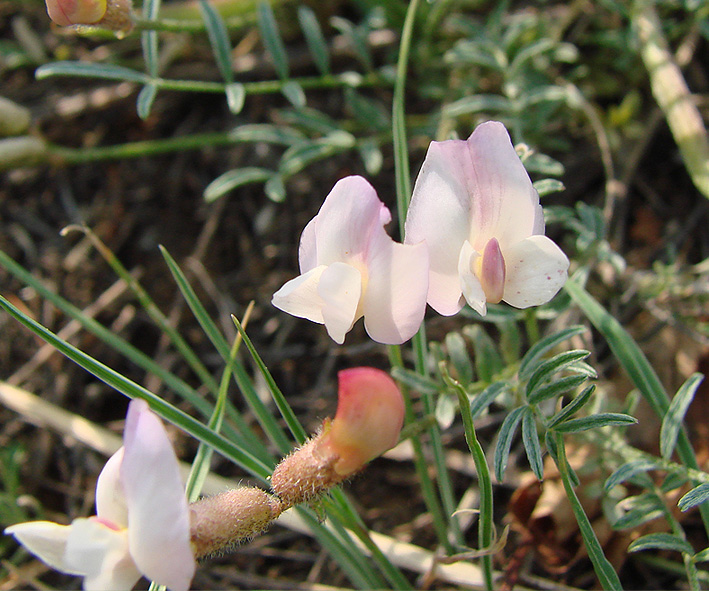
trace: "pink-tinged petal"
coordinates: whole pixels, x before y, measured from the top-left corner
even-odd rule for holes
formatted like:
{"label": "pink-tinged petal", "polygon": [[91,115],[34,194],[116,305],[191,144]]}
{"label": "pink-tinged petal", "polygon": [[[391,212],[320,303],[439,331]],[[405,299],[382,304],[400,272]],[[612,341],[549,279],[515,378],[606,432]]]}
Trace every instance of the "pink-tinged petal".
{"label": "pink-tinged petal", "polygon": [[488,303],[499,303],[502,299],[504,290],[506,270],[505,265],[505,261],[496,238],[491,238],[485,247],[480,264],[479,278]]}
{"label": "pink-tinged petal", "polygon": [[329,265],[335,262],[362,262],[366,257],[371,234],[391,219],[389,211],[379,199],[373,187],[361,176],[349,176],[337,182],[323,204],[317,215],[315,224],[317,264]]}
{"label": "pink-tinged petal", "polygon": [[362,299],[362,307],[366,331],[374,341],[386,344],[401,344],[411,338],[418,330],[424,318],[428,288],[428,252],[425,243],[410,245],[404,245],[394,242],[381,228],[373,238],[367,263],[368,282]]}
{"label": "pink-tinged petal", "polygon": [[159,418],[151,412],[145,401],[133,400],[129,406],[124,435],[125,450],[121,470],[121,478],[128,505],[128,529],[130,553],[139,569],[146,577],[175,591],[186,591],[194,574],[195,563],[190,544],[189,511],[177,460],[163,425]]}
{"label": "pink-tinged petal", "polygon": [[452,315],[458,312],[462,306],[457,264],[463,242],[470,237],[470,211],[473,194],[472,182],[474,171],[467,142],[459,140],[431,143],[414,187],[405,225],[405,244],[416,244],[425,240],[429,251],[430,269],[428,302],[439,314]]}
{"label": "pink-tinged petal", "polygon": [[482,316],[486,316],[486,296],[481,283],[478,277],[474,271],[479,264],[481,254],[473,249],[469,242],[466,240],[461,249],[458,262],[459,279],[463,297],[470,307]]}
{"label": "pink-tinged petal", "polygon": [[106,0],[46,0],[47,11],[50,19],[60,26],[68,26],[80,24],[92,24],[96,23],[102,19],[106,12],[107,7]]}
{"label": "pink-tinged petal", "polygon": [[317,257],[316,231],[317,225],[317,217],[314,217],[305,227],[301,235],[299,246],[299,265],[300,273],[304,274],[318,266]]}
{"label": "pink-tinged petal", "polygon": [[97,481],[95,495],[97,516],[103,520],[110,522],[121,528],[128,527],[128,515],[125,495],[120,480],[120,468],[123,457],[124,450],[122,446],[117,452],[110,457],[100,474]]}
{"label": "pink-tinged petal", "polygon": [[141,574],[130,555],[127,530],[112,530],[95,519],[77,519],[72,524],[66,548],[65,562],[69,567],[77,570],[85,577],[83,586],[86,591],[129,591],[140,578]]}
{"label": "pink-tinged petal", "polygon": [[33,554],[49,566],[64,573],[75,575],[82,575],[81,570],[72,570],[65,564],[64,557],[71,527],[47,521],[37,521],[16,524],[5,529],[3,533],[12,535]]}
{"label": "pink-tinged petal", "polygon": [[362,273],[356,268],[343,262],[337,262],[328,266],[322,274],[318,286],[318,293],[323,301],[322,314],[325,326],[330,337],[338,344],[343,344],[346,334],[352,327],[354,323],[362,314],[358,312],[362,290]]}
{"label": "pink-tinged petal", "polygon": [[333,467],[338,474],[345,475],[355,472],[368,462],[396,445],[403,424],[404,414],[404,403],[400,390],[388,374],[380,370],[369,367],[358,367],[339,372],[338,404],[336,415],[324,436],[328,449],[340,457]]}
{"label": "pink-tinged petal", "polygon": [[[474,172],[472,181],[473,191],[470,240],[473,247],[480,252],[491,238],[496,237],[503,252],[511,245],[535,233],[543,232],[543,217],[538,195],[526,171],[513,146],[508,133],[502,123],[491,121],[478,125],[467,141]],[[459,167],[457,174],[468,174],[467,170]]]}
{"label": "pink-tinged petal", "polygon": [[307,319],[320,324],[325,322],[322,311],[325,302],[318,292],[318,287],[321,276],[327,267],[323,264],[312,269],[304,274],[289,281],[272,296],[272,304],[279,309],[294,316]]}
{"label": "pink-tinged petal", "polygon": [[545,236],[532,236],[513,245],[504,253],[507,267],[507,274],[505,286],[504,301],[518,308],[525,308],[542,304],[551,300],[566,282],[569,263],[568,258],[552,240]]}

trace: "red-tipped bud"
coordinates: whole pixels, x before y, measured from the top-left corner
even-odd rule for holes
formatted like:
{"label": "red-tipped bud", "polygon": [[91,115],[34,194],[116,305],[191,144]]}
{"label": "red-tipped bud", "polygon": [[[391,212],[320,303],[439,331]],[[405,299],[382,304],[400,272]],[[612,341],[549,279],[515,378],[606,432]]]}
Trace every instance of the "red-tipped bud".
{"label": "red-tipped bud", "polygon": [[106,12],[107,6],[106,0],[46,0],[47,11],[51,20],[61,26],[68,26],[80,24],[95,24],[103,18]]}
{"label": "red-tipped bud", "polygon": [[322,445],[327,446],[328,450],[339,457],[333,467],[338,474],[348,475],[357,471],[370,461],[396,445],[404,421],[404,404],[402,394],[393,379],[386,372],[370,367],[361,367],[339,371],[338,408],[330,427],[323,435]]}
{"label": "red-tipped bud", "polygon": [[338,375],[339,380],[338,405],[335,418],[324,422],[321,432],[303,446],[282,460],[274,472],[271,481],[272,488],[282,501],[284,509],[299,503],[311,501],[364,467],[366,463],[385,452],[397,443],[404,419],[404,402],[400,391],[393,380],[383,371],[366,366],[342,371]]}

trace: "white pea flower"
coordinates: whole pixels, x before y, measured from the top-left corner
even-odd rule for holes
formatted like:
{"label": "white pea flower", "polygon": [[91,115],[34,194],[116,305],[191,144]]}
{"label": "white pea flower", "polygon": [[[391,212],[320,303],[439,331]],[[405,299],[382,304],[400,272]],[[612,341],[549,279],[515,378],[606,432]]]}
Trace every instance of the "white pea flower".
{"label": "white pea flower", "polygon": [[391,213],[379,199],[373,187],[361,176],[349,176],[337,182],[317,214],[303,230],[299,250],[300,276],[288,282],[273,295],[272,305],[290,314],[324,324],[330,337],[339,344],[344,343],[345,335],[359,318],[364,317],[365,328],[373,340],[388,344],[400,344],[411,338],[419,328],[425,312],[428,275],[428,255],[424,244],[401,245],[389,237],[383,227],[391,221]]}
{"label": "white pea flower", "polygon": [[130,590],[142,576],[166,586],[172,591],[185,591],[189,588],[196,566],[190,542],[190,516],[177,460],[162,422],[149,408],[145,401],[136,399],[130,403],[124,433],[124,445],[107,462],[98,478],[96,489],[96,515],[88,518],[77,518],[69,526],[43,521],[16,524],[5,529],[5,533],[14,535],[21,544],[51,567],[65,573],[84,577],[84,590]]}
{"label": "white pea flower", "polygon": [[466,302],[482,316],[487,313],[487,304],[503,301],[519,309],[540,305],[550,300],[566,282],[569,259],[554,242],[544,235],[544,219],[538,195],[512,144],[504,125],[498,122],[486,122],[477,127],[468,140],[453,140],[431,143],[415,185],[405,225],[405,244],[417,244],[424,240],[428,247],[430,263],[428,303],[442,315],[454,315]]}

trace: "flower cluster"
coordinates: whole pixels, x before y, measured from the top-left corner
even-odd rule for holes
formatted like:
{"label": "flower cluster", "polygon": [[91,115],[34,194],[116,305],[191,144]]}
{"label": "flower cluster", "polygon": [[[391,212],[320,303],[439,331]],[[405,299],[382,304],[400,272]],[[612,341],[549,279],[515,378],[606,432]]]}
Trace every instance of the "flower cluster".
{"label": "flower cluster", "polygon": [[298,503],[310,501],[362,469],[366,463],[397,444],[404,417],[404,400],[394,381],[380,369],[361,367],[340,372],[338,409],[334,420],[325,422],[318,434],[282,461],[273,473],[271,493],[252,487],[239,487],[188,505],[184,492],[178,463],[161,420],[150,411],[146,401],[134,400],[130,403],[124,433],[124,446],[109,459],[98,478],[96,489],[96,516],[76,519],[69,525],[40,521],[17,524],[4,529],[54,570],[84,577],[84,589],[91,591],[129,591],[142,576],[175,591],[188,591],[199,559],[223,552],[261,532],[285,510]]}
{"label": "flower cluster", "polygon": [[366,331],[375,341],[399,345],[413,336],[422,322],[426,303],[442,315],[454,315],[466,304],[483,316],[487,311],[487,304],[503,301],[520,309],[547,303],[566,282],[569,260],[556,244],[544,235],[544,221],[539,197],[501,122],[486,122],[477,127],[468,140],[432,141],[415,185],[405,225],[404,245],[394,242],[383,230],[392,217],[367,181],[354,175],[338,181],[314,219],[306,226],[301,237],[299,255],[301,275],[285,284],[273,297],[273,304],[281,310],[325,325],[329,335],[340,345],[357,319],[364,317]]}

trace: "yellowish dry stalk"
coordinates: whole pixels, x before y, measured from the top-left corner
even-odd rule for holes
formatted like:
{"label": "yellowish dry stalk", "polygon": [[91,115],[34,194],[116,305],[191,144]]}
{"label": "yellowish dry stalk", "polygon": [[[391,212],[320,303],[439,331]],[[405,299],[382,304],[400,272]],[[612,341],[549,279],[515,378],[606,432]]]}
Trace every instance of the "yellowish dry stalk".
{"label": "yellowish dry stalk", "polygon": [[10,138],[0,139],[0,171],[5,170],[9,170],[25,166],[33,166],[46,160],[48,155],[48,150],[47,145],[42,139],[32,136],[20,136]]}
{"label": "yellowish dry stalk", "polygon": [[20,134],[26,132],[29,127],[31,120],[31,115],[30,110],[3,97],[0,97],[0,137],[15,136]]}
{"label": "yellowish dry stalk", "polygon": [[678,146],[685,165],[695,186],[705,197],[709,198],[709,141],[706,128],[681,71],[676,63],[663,34],[660,21],[652,0],[636,0],[634,7],[634,22],[641,45],[641,56],[650,77],[652,92],[666,119],[669,127]]}

